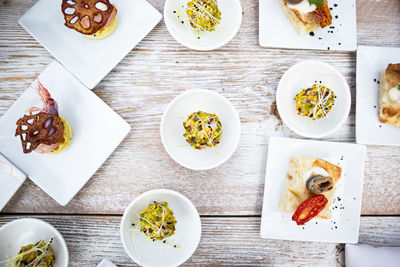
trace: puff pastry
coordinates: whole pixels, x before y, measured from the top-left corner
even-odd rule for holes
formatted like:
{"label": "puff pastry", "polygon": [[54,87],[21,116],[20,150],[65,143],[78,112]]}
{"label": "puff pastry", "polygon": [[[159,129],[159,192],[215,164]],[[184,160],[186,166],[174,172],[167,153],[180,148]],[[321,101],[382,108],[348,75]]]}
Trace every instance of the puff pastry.
{"label": "puff pastry", "polygon": [[[307,188],[306,183],[309,178],[314,175],[319,175],[330,176],[335,183],[340,179],[342,170],[340,167],[321,159],[297,156],[291,158],[284,187],[281,198],[280,205],[280,210],[284,212],[294,213],[300,204],[312,195]],[[317,217],[327,219],[331,218],[331,211],[329,208],[333,201],[336,188],[335,186],[331,190],[323,193],[328,200],[327,206],[319,213]]]}
{"label": "puff pastry", "polygon": [[381,76],[379,94],[379,118],[382,123],[388,123],[400,127],[400,67],[400,63],[398,64],[389,64],[386,70],[383,70]]}
{"label": "puff pastry", "polygon": [[[294,1],[295,5],[289,3],[292,1],[284,0],[279,0],[288,18],[292,23],[300,34],[306,34],[310,32],[315,30],[320,27],[324,28],[325,27],[332,24],[332,19],[329,7],[328,6],[328,1],[324,0],[324,4],[319,7],[309,4],[308,0]],[[310,6],[307,8],[299,8],[306,6]]]}

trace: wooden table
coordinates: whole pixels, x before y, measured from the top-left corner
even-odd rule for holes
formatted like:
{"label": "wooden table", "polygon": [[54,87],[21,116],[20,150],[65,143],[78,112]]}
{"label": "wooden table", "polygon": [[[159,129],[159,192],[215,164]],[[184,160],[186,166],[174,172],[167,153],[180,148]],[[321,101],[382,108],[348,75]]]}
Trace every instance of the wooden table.
{"label": "wooden table", "polygon": [[[129,135],[74,199],[65,207],[60,206],[28,179],[0,214],[0,225],[23,216],[40,218],[51,223],[64,235],[70,250],[70,266],[94,266],[106,257],[121,266],[130,266],[134,264],[123,250],[119,235],[119,223],[125,207],[139,194],[152,189],[165,188],[181,192],[193,202],[201,215],[203,232],[199,248],[185,265],[308,265],[333,266],[343,263],[343,245],[260,239],[259,235],[268,139],[272,135],[298,137],[283,124],[276,112],[275,93],[280,76],[292,65],[303,60],[317,59],[330,63],[344,75],[351,88],[353,100],[351,113],[344,126],[327,139],[332,141],[355,142],[355,98],[356,52],[347,52],[268,49],[258,46],[258,0],[242,0],[244,13],[242,26],[237,36],[225,47],[211,52],[198,52],[187,49],[172,39],[162,21],[93,91],[133,126]],[[242,124],[241,142],[233,157],[219,168],[207,171],[191,171],[180,166],[167,155],[160,140],[159,127],[162,113],[168,103],[181,92],[196,88],[215,90],[227,97],[239,111]],[[400,147],[368,146],[359,243],[378,245],[400,246]],[[24,30],[16,22],[36,1],[32,0],[0,0],[0,117],[12,105],[32,81],[54,58]],[[359,45],[400,46],[400,0],[357,0],[358,41]],[[164,0],[149,0],[162,13]]]}

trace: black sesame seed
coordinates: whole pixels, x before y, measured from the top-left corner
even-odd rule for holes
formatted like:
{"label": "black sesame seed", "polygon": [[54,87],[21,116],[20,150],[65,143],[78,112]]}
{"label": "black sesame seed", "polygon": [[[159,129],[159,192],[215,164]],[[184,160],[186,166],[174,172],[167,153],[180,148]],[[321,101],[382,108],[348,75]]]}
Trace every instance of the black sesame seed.
{"label": "black sesame seed", "polygon": [[327,47],[328,50],[330,50],[330,47]]}
{"label": "black sesame seed", "polygon": [[335,18],[338,19],[338,16],[336,14]]}
{"label": "black sesame seed", "polygon": [[311,31],[309,34],[310,36],[314,36],[315,35],[314,32]]}
{"label": "black sesame seed", "polygon": [[337,7],[338,5],[339,4],[334,4],[334,7]]}
{"label": "black sesame seed", "polygon": [[173,12],[174,13],[176,13],[175,9]]}
{"label": "black sesame seed", "polygon": [[175,248],[178,246],[174,245],[174,249]]}

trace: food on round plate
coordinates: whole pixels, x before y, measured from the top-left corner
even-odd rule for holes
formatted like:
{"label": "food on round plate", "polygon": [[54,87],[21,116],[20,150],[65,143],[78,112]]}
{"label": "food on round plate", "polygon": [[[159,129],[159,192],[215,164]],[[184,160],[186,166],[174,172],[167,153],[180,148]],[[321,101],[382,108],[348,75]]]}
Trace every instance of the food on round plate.
{"label": "food on round plate", "polygon": [[54,266],[55,262],[55,258],[53,250],[51,246],[52,240],[47,243],[41,240],[35,244],[31,244],[21,247],[19,253],[14,257],[9,259],[5,266],[14,267],[25,267],[29,266],[34,267],[50,267]]}
{"label": "food on round plate", "polygon": [[17,121],[17,128],[14,136],[20,136],[21,141],[24,153],[29,153],[33,151],[43,154],[47,153],[50,154],[57,154],[65,150],[69,146],[72,136],[72,132],[69,124],[63,117],[59,116],[57,103],[51,96],[47,89],[40,83],[39,79],[37,79],[37,87],[32,88],[39,94],[44,105],[43,109],[32,107],[28,109],[29,115],[25,115]]}
{"label": "food on round plate", "polygon": [[115,30],[117,23],[117,9],[107,0],[63,0],[62,3],[61,8],[64,15],[65,23],[67,27],[75,30],[93,39],[101,39],[107,37]]}
{"label": "food on round plate", "polygon": [[154,201],[154,203],[149,205],[146,209],[142,211],[140,215],[138,227],[140,227],[140,231],[144,233],[145,236],[154,241],[157,240],[162,240],[175,234],[175,226],[177,222],[175,218],[172,210],[168,208],[168,202],[158,202]]}
{"label": "food on round plate", "polygon": [[295,97],[296,109],[299,115],[305,116],[313,119],[314,120],[318,119],[325,118],[332,109],[334,105],[336,97],[332,90],[323,85],[319,83],[315,83],[312,87],[304,89],[299,93]]}
{"label": "food on round plate", "polygon": [[336,189],[335,185],[341,177],[342,168],[321,159],[297,156],[291,158],[280,203],[280,210],[284,212],[294,213],[292,219],[301,225],[315,217],[326,219],[331,218],[331,211],[329,208],[333,201]]}
{"label": "food on round plate", "polygon": [[223,130],[222,125],[217,115],[208,113],[201,111],[197,111],[188,116],[188,118],[183,124],[185,131],[184,136],[186,140],[193,148],[198,149],[204,149],[210,147],[214,147],[219,144],[222,137]]}
{"label": "food on round plate", "polygon": [[221,21],[221,12],[218,7],[218,4],[216,0],[193,0],[189,2],[188,1],[186,11],[191,26],[196,29],[202,31],[214,31],[216,27]]}
{"label": "food on round plate", "polygon": [[288,18],[292,23],[300,34],[306,34],[311,32],[315,30],[320,27],[323,28],[332,24],[332,18],[328,4],[328,0],[279,0]]}
{"label": "food on round plate", "polygon": [[383,70],[381,76],[379,94],[379,118],[382,123],[388,123],[400,127],[400,63],[396,64],[389,64],[386,70]]}

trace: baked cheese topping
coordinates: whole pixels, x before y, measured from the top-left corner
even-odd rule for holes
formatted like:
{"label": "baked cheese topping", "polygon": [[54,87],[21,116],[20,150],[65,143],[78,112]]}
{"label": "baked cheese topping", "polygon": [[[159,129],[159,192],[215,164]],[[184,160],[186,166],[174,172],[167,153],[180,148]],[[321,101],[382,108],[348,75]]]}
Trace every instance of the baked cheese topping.
{"label": "baked cheese topping", "polygon": [[309,170],[305,172],[304,171],[303,178],[304,183],[306,183],[308,179],[312,176],[318,175],[325,176],[323,177],[329,176],[328,172],[324,169],[320,167],[314,167]]}
{"label": "baked cheese topping", "polygon": [[287,4],[287,5],[289,8],[298,10],[299,12],[303,14],[307,14],[307,13],[315,11],[317,8],[318,7],[314,4],[310,4],[308,0],[304,0],[298,4],[293,5],[291,4]]}
{"label": "baked cheese topping", "polygon": [[398,87],[394,87],[389,90],[389,96],[392,101],[400,102],[400,89],[399,91]]}

